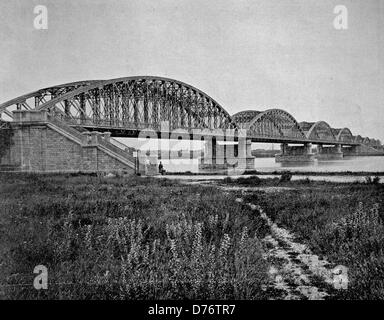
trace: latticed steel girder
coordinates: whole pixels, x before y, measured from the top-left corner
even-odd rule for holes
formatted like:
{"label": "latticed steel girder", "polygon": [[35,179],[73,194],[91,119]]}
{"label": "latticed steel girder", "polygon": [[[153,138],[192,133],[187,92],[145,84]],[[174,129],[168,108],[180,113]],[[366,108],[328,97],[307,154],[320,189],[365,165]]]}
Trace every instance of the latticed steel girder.
{"label": "latticed steel girder", "polygon": [[256,111],[252,110],[242,111],[232,116],[240,128],[246,128],[250,137],[264,141],[275,141],[278,137],[281,141],[302,142],[308,142],[322,144],[330,143],[331,144],[357,144],[351,132],[348,128],[340,129],[332,129],[329,124],[324,121],[312,122],[304,122],[298,123],[294,117],[284,110],[278,109],[271,109],[264,111]]}
{"label": "latticed steel girder", "polygon": [[249,136],[253,138],[285,138],[299,140],[305,142],[306,136],[295,118],[285,111],[280,109],[271,109],[264,111],[252,111],[252,110],[239,113],[233,116],[236,119],[241,127],[247,129]]}
{"label": "latticed steel girder", "polygon": [[333,129],[324,121],[298,123],[294,117],[284,110],[278,109],[271,109],[264,111],[248,110],[237,113],[231,117],[216,101],[200,90],[188,84],[175,80],[166,78],[149,76],[138,76],[121,78],[109,80],[94,80],[69,83],[41,89],[0,104],[0,120],[12,120],[14,110],[45,109],[73,125],[78,125],[91,130],[120,130],[124,137],[124,132],[130,135],[144,129],[161,130],[161,123],[165,122],[169,124],[168,130],[181,129],[246,129],[248,138],[254,141],[267,142],[282,142],[352,144],[364,144],[374,146],[382,146],[380,141],[359,136],[353,136],[349,128]]}
{"label": "latticed steel girder", "polygon": [[364,140],[362,136],[358,135],[356,136],[354,136],[354,142],[359,143],[363,143],[363,139]]}
{"label": "latticed steel girder", "polygon": [[0,104],[0,120],[2,117],[12,119],[14,110],[30,110],[37,109],[41,105],[55,98],[78,88],[83,86],[87,86],[91,84],[101,82],[97,80],[89,80],[87,81],[81,81],[63,84],[58,85],[41,89],[21,96],[10,100],[4,103]]}
{"label": "latticed steel girder", "polygon": [[363,140],[363,144],[368,145],[372,144],[371,143],[371,139],[369,137],[365,137]]}
{"label": "latticed steel girder", "polygon": [[355,142],[355,139],[350,129],[348,128],[343,128],[341,129],[332,129],[332,131],[335,136],[337,141],[346,143],[350,143]]}
{"label": "latticed steel girder", "polygon": [[377,140],[375,139],[370,139],[369,146],[374,148],[377,147]]}
{"label": "latticed steel girder", "polygon": [[380,147],[381,143],[380,140],[376,139],[372,139],[374,140],[373,146],[376,147]]}
{"label": "latticed steel girder", "polygon": [[232,116],[232,118],[236,123],[239,127],[248,129],[248,125],[258,114],[262,113],[262,111],[250,110],[245,110],[247,111],[242,111],[237,113]]}
{"label": "latticed steel girder", "polygon": [[40,106],[39,109],[46,109],[60,115],[68,121],[84,126],[107,127],[118,129],[135,130],[147,129],[160,130],[162,122],[169,122],[169,130],[180,129],[235,129],[236,125],[228,113],[214,100],[203,92],[189,85],[172,79],[153,77],[129,77],[109,80],[72,91],[48,102]]}
{"label": "latticed steel girder", "polygon": [[313,123],[301,122],[300,125],[303,130],[305,133],[307,138],[311,140],[316,140],[333,142],[338,141],[333,133],[332,129],[328,123],[324,121],[319,121],[315,123]]}

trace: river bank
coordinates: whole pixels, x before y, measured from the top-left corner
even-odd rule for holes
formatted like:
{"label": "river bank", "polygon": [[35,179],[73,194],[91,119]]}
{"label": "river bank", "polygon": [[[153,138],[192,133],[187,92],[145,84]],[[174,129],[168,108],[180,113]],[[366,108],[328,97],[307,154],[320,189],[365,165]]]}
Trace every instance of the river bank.
{"label": "river bank", "polygon": [[[316,176],[384,176],[384,171],[325,171],[321,172],[315,171],[306,171],[284,170],[267,171],[251,170],[246,170],[237,176],[246,175],[280,175],[284,172],[289,172],[293,175]],[[166,172],[165,175],[174,176],[178,175],[181,176],[185,175],[190,176],[205,176],[209,175],[214,176],[220,175],[221,176],[225,175],[228,176],[228,171],[222,170],[219,170],[211,172],[193,172],[189,171],[181,172]]]}
{"label": "river bank", "polygon": [[[339,183],[305,180],[296,181],[277,177],[262,179],[256,176],[210,180],[188,180],[176,181],[159,177],[155,178],[131,176],[119,177],[105,177],[81,174],[47,174],[0,174],[0,254],[0,296],[15,299],[158,299],[378,299],[384,297],[384,255],[383,251],[384,235],[384,185],[375,183]],[[33,268],[38,265],[46,266],[49,273],[49,289],[43,292],[33,289]],[[340,290],[334,287],[334,271],[339,264],[348,268],[348,288]]]}
{"label": "river bank", "polygon": [[[329,175],[325,173],[324,174],[300,173],[301,174],[293,173],[289,173],[292,175],[291,180],[294,181],[302,181],[308,180],[322,182],[347,183],[364,183],[370,179],[372,180],[376,178],[378,183],[384,183],[384,174],[376,174],[362,173],[361,175],[355,174],[347,175],[349,174],[339,174],[341,175],[333,174]],[[236,179],[245,179],[250,178],[256,176],[263,180],[268,180],[273,179],[278,180],[285,172],[279,172],[272,174],[268,173],[264,173],[236,175],[212,174],[198,174],[194,175],[184,174],[169,174],[162,176],[154,176],[157,178],[164,178],[172,180],[181,180],[204,181],[217,181],[222,180],[227,178]]]}

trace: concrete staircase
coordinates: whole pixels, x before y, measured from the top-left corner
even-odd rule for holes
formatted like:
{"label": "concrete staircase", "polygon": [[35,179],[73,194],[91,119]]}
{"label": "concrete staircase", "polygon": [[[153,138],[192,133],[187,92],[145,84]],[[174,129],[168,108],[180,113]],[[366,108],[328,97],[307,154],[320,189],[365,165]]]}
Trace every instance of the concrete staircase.
{"label": "concrete staircase", "polygon": [[96,145],[100,149],[112,157],[128,166],[128,167],[135,170],[135,159],[133,155],[134,149],[126,147],[125,145],[114,139],[110,137],[110,134],[106,133],[84,131],[82,132],[68,125],[63,121],[58,119],[55,117],[48,115],[48,121],[47,126],[56,131],[66,136],[72,140],[84,146],[91,144]]}
{"label": "concrete staircase", "polygon": [[8,123],[12,131],[11,141],[8,148],[2,153],[0,161],[0,171],[45,172],[111,172],[118,171],[130,174],[136,173],[136,160],[133,154],[133,149],[129,148],[110,137],[110,133],[106,133],[86,131],[81,132],[64,120],[49,113],[45,110],[15,110],[13,121]]}

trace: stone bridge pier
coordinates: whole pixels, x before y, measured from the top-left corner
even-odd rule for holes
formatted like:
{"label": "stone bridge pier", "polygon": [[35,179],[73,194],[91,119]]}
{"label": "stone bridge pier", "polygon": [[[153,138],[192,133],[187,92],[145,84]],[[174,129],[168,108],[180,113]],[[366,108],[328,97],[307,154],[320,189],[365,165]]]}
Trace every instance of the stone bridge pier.
{"label": "stone bridge pier", "polygon": [[315,158],[315,155],[316,154],[312,153],[312,144],[310,143],[306,143],[302,146],[289,146],[288,143],[282,143],[281,146],[281,153],[276,155],[275,157],[275,161],[279,163],[302,162],[314,162]]}
{"label": "stone bridge pier", "polygon": [[241,139],[237,142],[233,142],[229,143],[224,140],[221,140],[214,138],[205,141],[204,154],[199,163],[199,171],[210,170],[225,170],[229,168],[235,168],[241,170],[250,169],[254,169],[255,163],[255,159],[252,155],[251,149],[252,141],[249,139]]}
{"label": "stone bridge pier", "polygon": [[317,152],[316,158],[319,160],[334,160],[343,159],[343,155],[342,148],[341,144],[336,144],[338,145],[327,147],[323,145],[318,145],[317,148],[318,154]]}

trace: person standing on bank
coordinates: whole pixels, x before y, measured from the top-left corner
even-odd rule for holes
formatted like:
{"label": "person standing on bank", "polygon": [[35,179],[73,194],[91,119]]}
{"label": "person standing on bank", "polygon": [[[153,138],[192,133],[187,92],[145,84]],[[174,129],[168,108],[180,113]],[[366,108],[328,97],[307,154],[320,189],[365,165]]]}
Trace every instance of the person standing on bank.
{"label": "person standing on bank", "polygon": [[164,171],[162,162],[160,161],[158,168],[159,168],[159,172],[162,176],[164,173]]}

